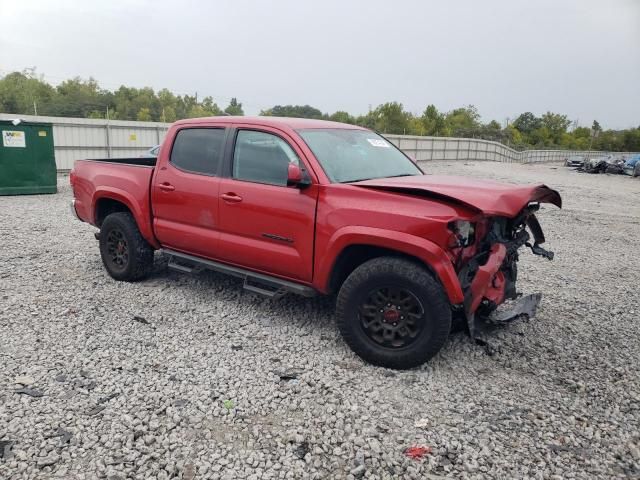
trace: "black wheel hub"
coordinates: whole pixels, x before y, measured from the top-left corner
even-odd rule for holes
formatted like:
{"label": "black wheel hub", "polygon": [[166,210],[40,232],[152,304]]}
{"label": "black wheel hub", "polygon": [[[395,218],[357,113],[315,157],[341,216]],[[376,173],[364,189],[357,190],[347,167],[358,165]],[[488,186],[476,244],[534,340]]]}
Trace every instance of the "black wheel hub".
{"label": "black wheel hub", "polygon": [[114,228],[108,232],[106,241],[107,245],[108,260],[114,268],[121,270],[125,269],[127,266],[129,258],[129,250],[127,242],[123,232],[119,228]]}
{"label": "black wheel hub", "polygon": [[424,309],[421,303],[413,293],[406,289],[395,287],[383,287],[371,291],[359,308],[360,319],[363,330],[368,337],[379,345],[390,348],[400,348],[405,347],[417,339],[424,326]]}

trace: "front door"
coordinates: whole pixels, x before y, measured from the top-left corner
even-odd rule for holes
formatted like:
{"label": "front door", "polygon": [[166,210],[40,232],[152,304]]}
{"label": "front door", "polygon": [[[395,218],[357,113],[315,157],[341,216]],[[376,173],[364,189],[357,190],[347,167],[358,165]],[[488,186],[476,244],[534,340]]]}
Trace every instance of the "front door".
{"label": "front door", "polygon": [[162,151],[160,155],[169,155],[168,162],[164,162],[153,178],[153,183],[151,187],[155,234],[161,246],[200,256],[215,258],[217,249],[219,218],[218,201],[220,181],[219,172],[225,144],[225,128],[186,127],[178,131],[170,152]]}
{"label": "front door", "polygon": [[292,139],[274,129],[260,126],[260,129],[237,129],[232,156],[231,177],[220,179],[220,226],[219,253],[222,260],[241,266],[301,281],[312,282],[315,215],[318,189],[314,184],[304,189],[287,186],[288,165],[292,162],[304,167],[302,153]]}

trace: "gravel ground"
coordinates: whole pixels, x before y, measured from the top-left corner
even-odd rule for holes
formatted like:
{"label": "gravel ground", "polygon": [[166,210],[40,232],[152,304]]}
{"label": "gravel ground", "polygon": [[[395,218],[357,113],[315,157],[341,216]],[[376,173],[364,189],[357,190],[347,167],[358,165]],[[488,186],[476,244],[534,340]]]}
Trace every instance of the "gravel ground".
{"label": "gravel ground", "polygon": [[[0,197],[0,453],[0,478],[122,479],[127,478],[469,478],[640,478],[640,294],[640,178],[582,174],[551,165],[429,163],[426,170],[522,182],[541,181],[560,190],[567,206],[562,210],[544,206],[540,216],[556,259],[552,263],[526,252],[522,254],[520,290],[544,293],[537,319],[515,323],[492,334],[495,352],[473,344],[463,333],[454,334],[442,352],[428,364],[412,371],[398,372],[365,365],[341,342],[332,317],[334,300],[287,297],[275,302],[244,291],[239,281],[212,273],[190,276],[167,272],[159,258],[152,278],[134,285],[112,281],[102,267],[92,228],[70,217],[67,178],[60,177],[60,194],[48,196]],[[409,459],[402,451],[416,445],[432,448],[421,460]]]}

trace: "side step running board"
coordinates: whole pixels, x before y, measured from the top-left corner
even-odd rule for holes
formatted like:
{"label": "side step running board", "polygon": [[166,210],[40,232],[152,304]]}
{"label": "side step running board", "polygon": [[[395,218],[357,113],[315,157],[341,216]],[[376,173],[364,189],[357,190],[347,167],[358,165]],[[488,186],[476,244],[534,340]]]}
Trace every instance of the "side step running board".
{"label": "side step running board", "polygon": [[203,268],[235,276],[244,279],[244,288],[249,291],[261,294],[271,298],[277,298],[289,292],[308,297],[317,295],[316,290],[308,286],[285,280],[271,276],[236,267],[167,249],[161,251],[170,257],[168,267],[174,270],[184,273],[192,273]]}
{"label": "side step running board", "polygon": [[278,298],[282,296],[288,292],[283,286],[279,285],[272,284],[268,284],[264,282],[257,282],[248,276],[244,278],[244,283],[243,288],[246,290],[266,296],[270,298]]}
{"label": "side step running board", "polygon": [[193,267],[176,263],[175,262],[173,258],[171,258],[168,264],[168,268],[185,273],[193,273],[195,269]]}

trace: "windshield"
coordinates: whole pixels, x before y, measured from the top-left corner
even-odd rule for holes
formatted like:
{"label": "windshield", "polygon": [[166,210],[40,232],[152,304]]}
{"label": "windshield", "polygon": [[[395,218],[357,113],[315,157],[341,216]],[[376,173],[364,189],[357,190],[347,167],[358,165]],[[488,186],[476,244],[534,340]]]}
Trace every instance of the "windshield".
{"label": "windshield", "polygon": [[313,152],[331,181],[341,183],[378,178],[417,175],[423,174],[420,170],[412,161],[393,145],[380,136],[368,130],[348,129],[303,129],[298,132]]}

